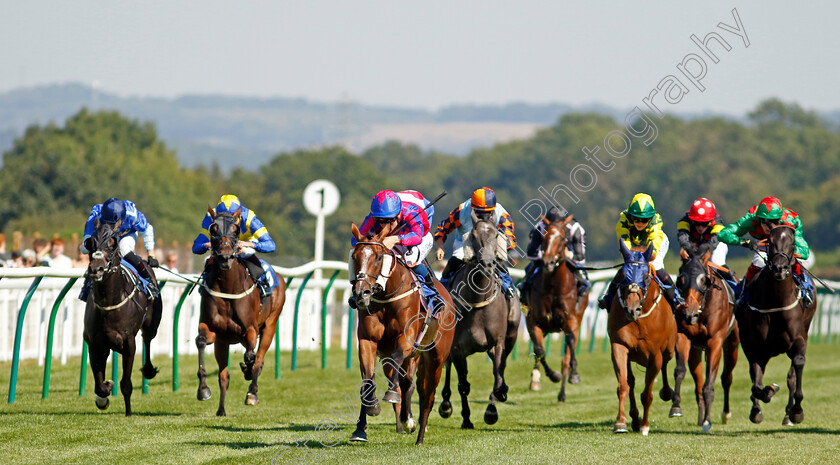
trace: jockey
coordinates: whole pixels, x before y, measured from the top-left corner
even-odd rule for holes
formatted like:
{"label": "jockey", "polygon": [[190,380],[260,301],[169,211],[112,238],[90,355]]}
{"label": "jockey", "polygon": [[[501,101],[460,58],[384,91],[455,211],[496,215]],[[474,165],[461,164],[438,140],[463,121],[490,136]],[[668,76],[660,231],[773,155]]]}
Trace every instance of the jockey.
{"label": "jockey", "polygon": [[[263,223],[259,220],[253,210],[244,207],[236,195],[223,195],[214,210],[217,213],[227,212],[233,214],[240,210],[239,224],[240,228],[239,241],[236,247],[240,252],[238,256],[242,261],[254,281],[258,285],[261,299],[263,301],[272,294],[271,285],[267,279],[262,279],[266,272],[255,252],[266,253],[272,252],[277,248],[274,242]],[[213,221],[209,213],[206,213],[202,222],[202,231],[195,239],[192,248],[194,254],[201,255],[208,251],[211,247],[209,228]]]}
{"label": "jockey", "polygon": [[[372,200],[370,212],[363,221],[359,231],[363,235],[379,233],[385,226],[400,227],[383,239],[383,244],[390,250],[395,248],[402,253],[406,264],[419,278],[424,295],[427,299],[427,308],[432,309],[432,313],[437,313],[444,305],[443,299],[435,287],[433,276],[424,261],[433,246],[433,239],[430,228],[435,208],[419,192],[410,190],[396,192],[389,190],[383,190],[376,194]],[[355,296],[351,296],[349,303],[352,308],[356,308]],[[354,236],[351,240],[351,245],[355,246],[357,242]],[[351,270],[351,283],[355,281]]]}
{"label": "jockey", "polygon": [[[525,270],[526,276],[521,284],[520,291],[524,296],[530,289],[534,278],[541,265],[543,251],[540,249],[547,226],[552,223],[563,221],[568,217],[569,212],[554,205],[543,218],[536,224],[529,234],[530,241],[526,250],[526,257],[531,260]],[[585,230],[577,220],[573,219],[566,226],[567,233],[566,248],[566,257],[574,267],[574,273],[578,286],[578,296],[582,295],[591,287],[586,270],[580,268],[585,265]]]}
{"label": "jockey", "polygon": [[[764,260],[757,250],[766,251],[768,234],[772,228],[779,225],[786,225],[794,228],[795,252],[796,258],[808,259],[810,255],[809,247],[803,236],[803,229],[798,213],[783,207],[781,201],[775,197],[766,197],[757,205],[750,208],[747,214],[737,221],[724,227],[718,235],[721,242],[732,245],[752,246],[755,251],[752,262],[748,269],[744,278],[740,283],[736,293],[740,293],[739,304],[746,301],[749,284],[765,264]],[[812,303],[814,287],[810,278],[803,274],[801,267],[798,262],[793,267],[793,275],[802,289],[802,299],[807,307]],[[748,233],[755,239],[741,239],[739,237]]]}
{"label": "jockey", "polygon": [[719,240],[718,235],[725,225],[721,217],[716,211],[715,204],[706,198],[699,198],[693,202],[689,210],[679,221],[677,227],[677,235],[680,246],[680,255],[683,261],[688,260],[689,256],[697,253],[700,246],[707,244],[712,251],[710,262],[726,269],[720,271],[726,275],[727,280],[734,282],[734,277],[726,264],[726,258],[728,251],[728,246]]}
{"label": "jockey", "polygon": [[[664,295],[674,312],[685,306],[685,302],[677,292],[671,277],[664,268],[664,260],[669,247],[669,241],[667,236],[662,230],[663,221],[660,215],[656,212],[654,202],[648,194],[638,193],[633,198],[627,210],[621,212],[616,228],[616,232],[619,242],[623,241],[628,248],[653,245],[652,258],[652,264]],[[598,306],[609,311],[620,277],[619,271],[610,284],[608,290],[599,300]]]}
{"label": "jockey", "polygon": [[[436,258],[441,261],[444,256],[444,243],[448,234],[457,228],[457,234],[454,240],[452,256],[449,260],[442,274],[441,282],[446,283],[460,268],[463,264],[463,241],[472,230],[473,224],[471,212],[475,212],[478,218],[492,218],[500,232],[504,234],[507,244],[507,251],[516,247],[516,239],[514,233],[514,224],[509,214],[501,204],[497,204],[495,192],[486,186],[474,191],[470,199],[465,201],[452,211],[447,219],[441,222],[435,233],[436,247]],[[501,278],[505,294],[508,299],[512,298],[514,291],[506,260],[497,262],[497,271]]]}
{"label": "jockey", "polygon": [[[137,209],[134,203],[128,200],[120,200],[116,198],[110,198],[102,204],[94,205],[85,224],[81,252],[85,254],[91,253],[86,246],[87,241],[95,232],[97,219],[101,223],[118,224],[119,247],[122,257],[133,266],[149,283],[147,290],[153,300],[159,295],[159,291],[152,267],[158,267],[159,263],[153,254],[155,244],[153,227],[148,221],[144,214]],[[134,251],[138,233],[142,235],[144,246],[147,252],[147,259],[146,263]],[[86,302],[90,291],[92,282],[90,277],[86,277],[79,299]]]}

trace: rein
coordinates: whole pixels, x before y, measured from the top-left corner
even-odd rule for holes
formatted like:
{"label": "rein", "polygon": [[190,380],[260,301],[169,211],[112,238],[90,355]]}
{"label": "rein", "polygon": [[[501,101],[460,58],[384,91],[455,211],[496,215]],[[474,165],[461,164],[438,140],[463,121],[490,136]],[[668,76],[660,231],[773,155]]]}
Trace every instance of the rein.
{"label": "rein", "polygon": [[[391,293],[387,294],[380,299],[371,296],[371,301],[377,303],[388,303],[403,299],[420,290],[419,286],[416,286],[412,284],[409,290],[398,295],[397,295],[405,284],[405,276],[404,274],[402,280],[396,290]],[[385,249],[387,253],[396,258],[396,253],[392,250],[388,249],[385,245],[379,242],[369,241],[358,241],[354,247],[355,248],[361,245],[372,245],[379,246]],[[395,268],[391,268],[389,275],[382,275],[376,276],[361,272],[357,273],[357,280],[361,279],[365,279],[369,277],[378,280],[380,277],[385,278],[386,282],[393,274]],[[380,286],[383,290],[378,292],[384,292],[384,286]],[[377,284],[372,285],[372,290]],[[374,294],[378,293],[375,290]]]}

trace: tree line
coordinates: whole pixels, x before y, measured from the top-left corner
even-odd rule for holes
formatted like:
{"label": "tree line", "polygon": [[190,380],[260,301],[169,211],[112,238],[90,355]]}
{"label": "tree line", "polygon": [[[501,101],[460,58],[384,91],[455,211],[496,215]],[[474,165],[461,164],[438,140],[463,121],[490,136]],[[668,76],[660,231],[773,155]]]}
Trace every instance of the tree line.
{"label": "tree line", "polygon": [[[301,200],[304,187],[314,179],[327,178],[337,185],[342,194],[340,210],[327,218],[325,258],[346,260],[350,223],[362,221],[377,190],[417,189],[430,199],[445,189],[449,194],[436,205],[435,223],[440,221],[477,187],[491,186],[516,223],[516,234],[524,249],[532,225],[520,209],[534,198],[548,203],[545,193],[569,179],[569,173],[585,159],[581,148],[599,144],[610,131],[624,129],[613,117],[591,113],[568,114],[530,138],[478,149],[463,158],[426,150],[391,141],[356,154],[337,146],[280,153],[255,171],[240,169],[224,172],[216,166],[188,169],[179,165],[177,154],[159,138],[154,123],[131,120],[116,112],[80,110],[63,124],[31,125],[4,155],[0,178],[0,231],[55,232],[62,236],[80,233],[91,206],[111,197],[132,199],[153,223],[158,240],[190,243],[198,233],[204,213],[225,193],[234,193],[265,222],[278,247],[268,259],[276,264],[291,265],[312,259],[315,219],[304,210]],[[801,215],[807,240],[816,251],[837,251],[840,226],[840,132],[837,127],[797,105],[773,99],[760,103],[744,122],[718,117],[686,120],[670,116],[652,116],[659,134],[649,146],[639,143],[609,171],[598,172],[597,184],[574,198],[560,194],[553,196],[582,222],[587,231],[587,255],[589,259],[616,260],[614,227],[618,215],[637,191],[651,194],[666,224],[666,231],[675,243],[676,223],[697,196],[711,198],[726,221],[734,222],[763,197],[772,194]]]}

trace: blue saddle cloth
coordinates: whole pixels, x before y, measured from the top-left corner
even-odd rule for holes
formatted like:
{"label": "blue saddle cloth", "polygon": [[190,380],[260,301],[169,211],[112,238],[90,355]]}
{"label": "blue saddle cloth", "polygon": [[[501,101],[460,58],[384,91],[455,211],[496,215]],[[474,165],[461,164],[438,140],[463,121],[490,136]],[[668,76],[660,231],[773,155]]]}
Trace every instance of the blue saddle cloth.
{"label": "blue saddle cloth", "polygon": [[129,271],[131,275],[135,280],[135,282],[139,281],[141,290],[143,291],[147,298],[150,298],[151,296],[149,289],[150,282],[141,276],[138,270],[129,262],[124,259],[121,259],[121,266]]}

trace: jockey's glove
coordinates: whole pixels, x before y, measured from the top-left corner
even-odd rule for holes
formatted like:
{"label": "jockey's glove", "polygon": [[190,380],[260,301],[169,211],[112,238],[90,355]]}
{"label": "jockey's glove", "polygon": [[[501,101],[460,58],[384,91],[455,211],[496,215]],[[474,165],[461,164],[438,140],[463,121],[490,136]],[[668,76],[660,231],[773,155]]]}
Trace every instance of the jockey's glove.
{"label": "jockey's glove", "polygon": [[756,240],[752,239],[743,239],[739,244],[740,246],[754,250],[754,251],[758,249],[758,243]]}
{"label": "jockey's glove", "polygon": [[149,255],[146,261],[149,265],[150,266],[154,268],[158,268],[160,265],[159,261],[153,256]]}

